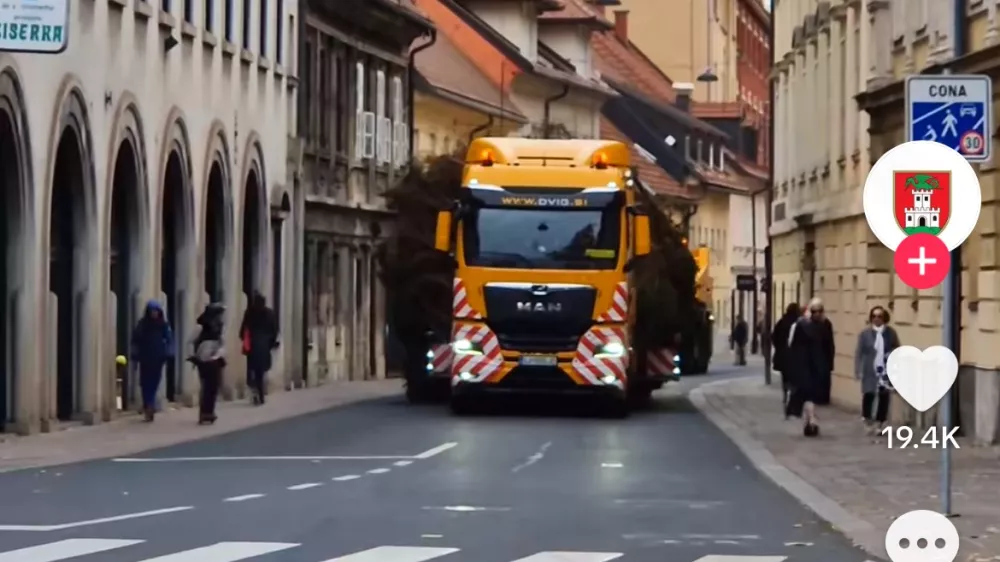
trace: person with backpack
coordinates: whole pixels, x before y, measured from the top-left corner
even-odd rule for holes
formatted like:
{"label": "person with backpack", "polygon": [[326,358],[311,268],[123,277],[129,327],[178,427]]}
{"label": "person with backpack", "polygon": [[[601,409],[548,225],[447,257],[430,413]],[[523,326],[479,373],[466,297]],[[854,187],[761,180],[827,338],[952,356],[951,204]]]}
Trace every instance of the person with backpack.
{"label": "person with backpack", "polygon": [[223,335],[225,306],[220,303],[210,303],[204,310],[197,320],[201,328],[200,332],[193,342],[194,352],[189,359],[197,368],[201,385],[201,391],[199,405],[199,424],[213,424],[216,420],[215,407],[226,361],[224,354]]}
{"label": "person with backpack", "polygon": [[158,390],[166,362],[174,356],[175,346],[173,333],[162,306],[156,300],[149,300],[146,306],[144,314],[135,327],[131,339],[131,359],[138,367],[144,415],[147,422],[154,422]]}
{"label": "person with backpack", "polygon": [[266,389],[266,374],[272,366],[272,351],[279,346],[278,322],[275,313],[266,304],[266,299],[262,294],[255,292],[242,320],[240,331],[243,342],[243,352],[247,357],[247,381],[252,393],[252,401],[254,405],[261,405],[265,403]]}

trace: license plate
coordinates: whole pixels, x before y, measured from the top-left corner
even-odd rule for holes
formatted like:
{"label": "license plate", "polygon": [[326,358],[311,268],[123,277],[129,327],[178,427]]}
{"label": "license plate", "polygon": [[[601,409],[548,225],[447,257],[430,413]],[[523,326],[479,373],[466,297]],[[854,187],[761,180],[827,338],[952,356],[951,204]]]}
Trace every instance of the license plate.
{"label": "license plate", "polygon": [[520,365],[527,366],[557,366],[557,357],[553,356],[537,355],[528,355],[526,356],[522,356],[520,360]]}

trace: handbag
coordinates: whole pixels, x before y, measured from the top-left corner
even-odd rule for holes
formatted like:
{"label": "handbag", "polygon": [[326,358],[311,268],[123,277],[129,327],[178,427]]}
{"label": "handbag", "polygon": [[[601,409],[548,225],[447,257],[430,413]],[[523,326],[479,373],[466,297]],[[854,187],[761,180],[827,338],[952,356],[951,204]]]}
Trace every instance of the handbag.
{"label": "handbag", "polygon": [[222,346],[220,341],[208,339],[200,342],[197,347],[195,354],[196,360],[202,363],[209,363],[218,359],[221,357]]}
{"label": "handbag", "polygon": [[249,355],[251,348],[251,337],[249,329],[245,329],[242,335],[242,351],[244,355]]}

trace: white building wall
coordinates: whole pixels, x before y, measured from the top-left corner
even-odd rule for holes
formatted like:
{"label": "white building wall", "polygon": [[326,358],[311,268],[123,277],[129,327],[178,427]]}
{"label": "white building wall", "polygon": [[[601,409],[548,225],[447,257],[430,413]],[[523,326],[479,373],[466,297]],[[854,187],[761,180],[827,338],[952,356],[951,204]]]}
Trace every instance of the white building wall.
{"label": "white building wall", "polygon": [[583,26],[562,24],[558,25],[548,24],[540,27],[540,40],[574,65],[578,74],[587,78],[593,77],[593,60],[590,39],[591,30]]}
{"label": "white building wall", "polygon": [[[29,133],[33,185],[28,186],[30,216],[21,238],[24,277],[12,285],[21,290],[19,327],[25,336],[18,348],[13,416],[18,430],[26,433],[48,425],[54,391],[55,344],[43,319],[55,314],[48,305],[48,246],[51,182],[61,130],[60,117],[74,98],[79,99],[86,116],[76,113],[89,136],[93,182],[83,238],[87,319],[81,333],[80,418],[96,422],[114,409],[114,355],[100,351],[112,349],[114,332],[105,312],[114,300],[108,293],[108,241],[114,161],[131,105],[145,146],[145,183],[138,199],[141,205],[139,269],[143,298],[159,298],[161,202],[171,131],[182,130],[190,177],[191,251],[186,256],[188,290],[187,317],[193,319],[204,303],[202,275],[206,183],[213,149],[224,145],[230,168],[230,181],[226,188],[232,220],[227,226],[229,240],[226,287],[231,365],[237,365],[239,338],[234,336],[245,302],[240,294],[243,180],[252,166],[259,166],[264,172],[263,209],[280,200],[286,183],[287,111],[292,94],[283,68],[277,64],[277,25],[283,25],[281,62],[288,64],[294,49],[297,2],[270,0],[265,18],[266,52],[259,52],[260,0],[232,3],[238,13],[224,14],[225,0],[194,0],[192,23],[184,23],[183,1],[173,0],[170,13],[160,12],[160,3],[137,0],[73,0],[67,51],[59,55],[0,54],[0,70],[14,74],[23,93],[24,115]],[[266,293],[272,279],[269,219],[264,219],[258,278]],[[247,6],[253,19],[247,49],[241,49],[242,6]],[[213,10],[215,34],[205,30],[205,1]],[[225,17],[231,17],[234,44],[225,41]],[[230,390],[238,376],[235,367],[226,377]],[[173,36],[179,43],[167,51],[164,40]],[[186,394],[198,389],[192,378],[185,385]],[[280,21],[277,5],[284,6]],[[192,337],[193,331],[176,337]]]}
{"label": "white building wall", "polygon": [[477,0],[464,3],[474,13],[491,27],[496,30],[508,40],[512,42],[529,61],[536,61],[538,54],[537,44],[539,39],[537,16],[537,8],[534,1],[523,0],[508,2],[496,2],[492,0]]}

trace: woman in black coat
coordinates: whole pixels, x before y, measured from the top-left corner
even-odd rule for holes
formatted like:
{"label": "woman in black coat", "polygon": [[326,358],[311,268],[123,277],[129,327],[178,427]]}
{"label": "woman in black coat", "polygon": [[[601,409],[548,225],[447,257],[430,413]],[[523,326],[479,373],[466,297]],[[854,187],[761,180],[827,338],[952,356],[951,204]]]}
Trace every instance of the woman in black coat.
{"label": "woman in black coat", "polygon": [[267,306],[265,297],[259,293],[255,293],[241,323],[240,333],[244,344],[244,352],[247,357],[247,371],[248,383],[253,394],[252,400],[255,405],[262,405],[265,401],[266,389],[266,374],[272,366],[272,350],[278,347],[278,323],[275,313]]}
{"label": "woman in black coat", "polygon": [[783,404],[787,404],[790,385],[791,374],[788,370],[788,343],[791,327],[802,315],[801,308],[798,303],[790,303],[786,309],[785,313],[775,325],[772,332],[773,351],[773,369],[781,373],[782,378]]}
{"label": "woman in black coat", "polygon": [[791,329],[788,344],[788,366],[793,376],[791,381],[792,389],[785,415],[803,418],[804,426],[803,433],[808,437],[814,437],[819,435],[818,421],[815,410],[815,405],[824,398],[829,399],[829,390],[831,366],[830,356],[832,335],[827,328],[831,324],[825,319],[823,304],[819,299],[813,299],[805,316],[797,321]]}

